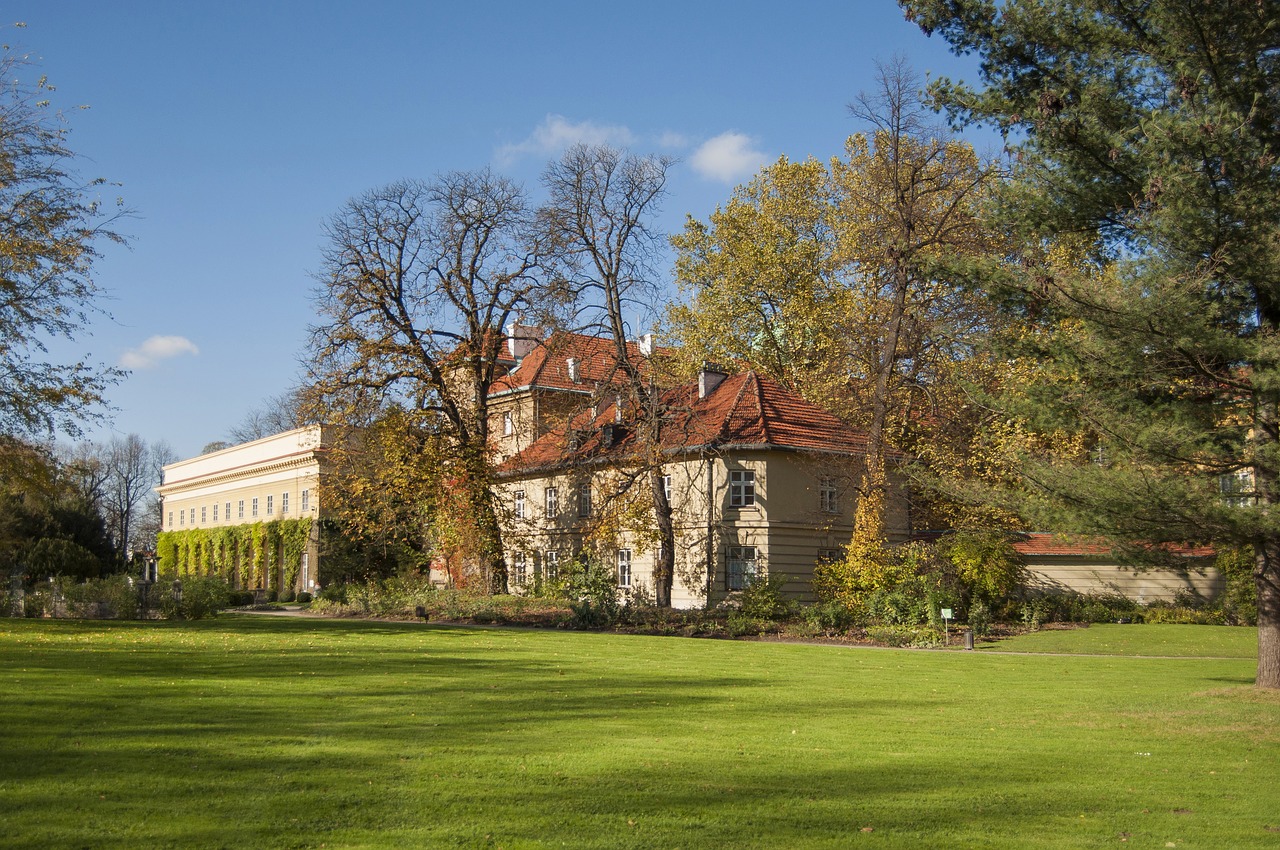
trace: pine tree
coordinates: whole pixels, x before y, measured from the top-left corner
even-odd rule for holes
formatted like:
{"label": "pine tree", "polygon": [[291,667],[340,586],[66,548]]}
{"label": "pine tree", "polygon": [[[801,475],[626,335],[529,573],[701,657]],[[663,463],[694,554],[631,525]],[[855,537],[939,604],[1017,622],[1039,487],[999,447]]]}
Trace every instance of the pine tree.
{"label": "pine tree", "polygon": [[956,123],[989,123],[1004,133],[1016,165],[1015,177],[1001,197],[997,220],[1019,231],[1031,246],[1058,245],[1045,263],[1022,263],[990,274],[987,286],[1012,309],[1053,329],[1024,335],[1024,353],[1045,365],[1024,409],[1043,430],[1063,426],[1093,434],[1092,462],[1030,459],[1025,470],[1031,515],[1054,515],[1066,528],[1149,544],[1199,542],[1253,547],[1259,607],[1259,687],[1280,688],[1280,268],[1280,50],[1280,10],[1275,2],[1058,0],[902,0],[909,18],[981,60],[982,90],[940,79],[931,90]]}

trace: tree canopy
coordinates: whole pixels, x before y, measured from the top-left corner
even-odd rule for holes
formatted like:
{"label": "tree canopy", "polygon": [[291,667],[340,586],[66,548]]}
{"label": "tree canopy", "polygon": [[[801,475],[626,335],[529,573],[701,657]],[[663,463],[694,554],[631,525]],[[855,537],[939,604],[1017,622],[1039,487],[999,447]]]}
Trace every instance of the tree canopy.
{"label": "tree canopy", "polygon": [[1045,431],[1065,426],[1093,435],[1090,460],[1030,454],[1024,460],[1028,513],[1057,525],[1131,544],[1202,542],[1252,547],[1259,600],[1259,686],[1280,688],[1280,384],[1280,10],[1274,2],[1228,3],[1170,0],[1133,4],[1102,0],[903,0],[909,18],[981,60],[982,89],[938,79],[931,91],[956,123],[989,123],[1004,133],[1016,167],[992,213],[1034,249],[1057,243],[1041,260],[988,268],[978,275],[1014,315],[1042,322],[1043,332],[1024,334],[1011,354],[1042,364],[1016,411]]}

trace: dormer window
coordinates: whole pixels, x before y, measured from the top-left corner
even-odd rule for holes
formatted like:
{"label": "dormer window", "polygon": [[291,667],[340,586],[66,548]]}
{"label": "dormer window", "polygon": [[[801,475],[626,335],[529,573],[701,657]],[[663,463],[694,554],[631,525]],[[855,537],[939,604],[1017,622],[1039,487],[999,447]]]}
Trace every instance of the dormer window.
{"label": "dormer window", "polygon": [[567,358],[566,363],[569,380],[573,383],[581,383],[579,363],[576,358]]}
{"label": "dormer window", "polygon": [[514,432],[514,424],[512,412],[505,412],[503,415],[503,432],[504,436],[511,436]]}

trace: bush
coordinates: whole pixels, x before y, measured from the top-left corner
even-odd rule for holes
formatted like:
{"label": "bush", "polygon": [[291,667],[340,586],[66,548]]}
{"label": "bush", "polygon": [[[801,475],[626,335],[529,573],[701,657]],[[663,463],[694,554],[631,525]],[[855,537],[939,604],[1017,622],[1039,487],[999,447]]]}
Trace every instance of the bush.
{"label": "bush", "polygon": [[866,628],[867,637],[876,642],[888,646],[901,647],[905,646],[922,647],[939,646],[943,643],[941,634],[932,628],[920,628],[898,625],[873,625]]}
{"label": "bush", "polygon": [[312,602],[312,595],[306,591],[302,591],[297,594],[296,601],[304,604]]}
{"label": "bush", "polygon": [[800,613],[801,620],[813,634],[841,634],[846,633],[857,624],[854,613],[847,607],[837,602],[820,602],[803,608]]}
{"label": "bush", "polygon": [[794,616],[799,608],[798,604],[782,596],[782,587],[787,583],[787,576],[783,574],[770,575],[769,574],[753,576],[739,596],[739,611],[747,617],[768,620],[783,620]]}
{"label": "bush", "polygon": [[983,602],[979,601],[973,603],[970,607],[967,620],[969,627],[975,636],[985,636],[990,633],[991,619],[991,611]]}
{"label": "bush", "polygon": [[294,590],[291,588],[282,592],[279,597],[279,601],[283,603],[291,603],[296,599]]}
{"label": "bush", "polygon": [[157,584],[161,589],[158,608],[162,616],[169,619],[199,619],[215,616],[219,610],[230,606],[231,598],[231,589],[223,579],[216,577],[189,577],[181,580],[181,602],[174,596],[173,581],[162,581]]}

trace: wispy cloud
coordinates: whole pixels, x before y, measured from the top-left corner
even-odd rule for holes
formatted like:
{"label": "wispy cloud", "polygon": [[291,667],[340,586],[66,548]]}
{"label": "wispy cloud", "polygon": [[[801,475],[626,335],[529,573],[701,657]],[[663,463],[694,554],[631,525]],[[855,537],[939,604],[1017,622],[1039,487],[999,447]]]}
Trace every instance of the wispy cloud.
{"label": "wispy cloud", "polygon": [[624,147],[631,145],[635,140],[635,136],[629,128],[619,125],[604,125],[589,121],[574,122],[561,115],[549,113],[527,138],[520,142],[499,147],[495,157],[501,165],[508,165],[526,156],[554,156],[577,143],[596,145],[606,144]]}
{"label": "wispy cloud", "polygon": [[188,354],[199,355],[199,348],[186,337],[171,335],[149,337],[137,348],[125,351],[120,358],[120,366],[129,369],[149,369],[155,367],[160,361]]}
{"label": "wispy cloud", "polygon": [[756,140],[742,133],[728,131],[712,138],[700,145],[690,158],[690,165],[701,176],[732,185],[753,174],[768,161],[769,155],[755,147]]}

